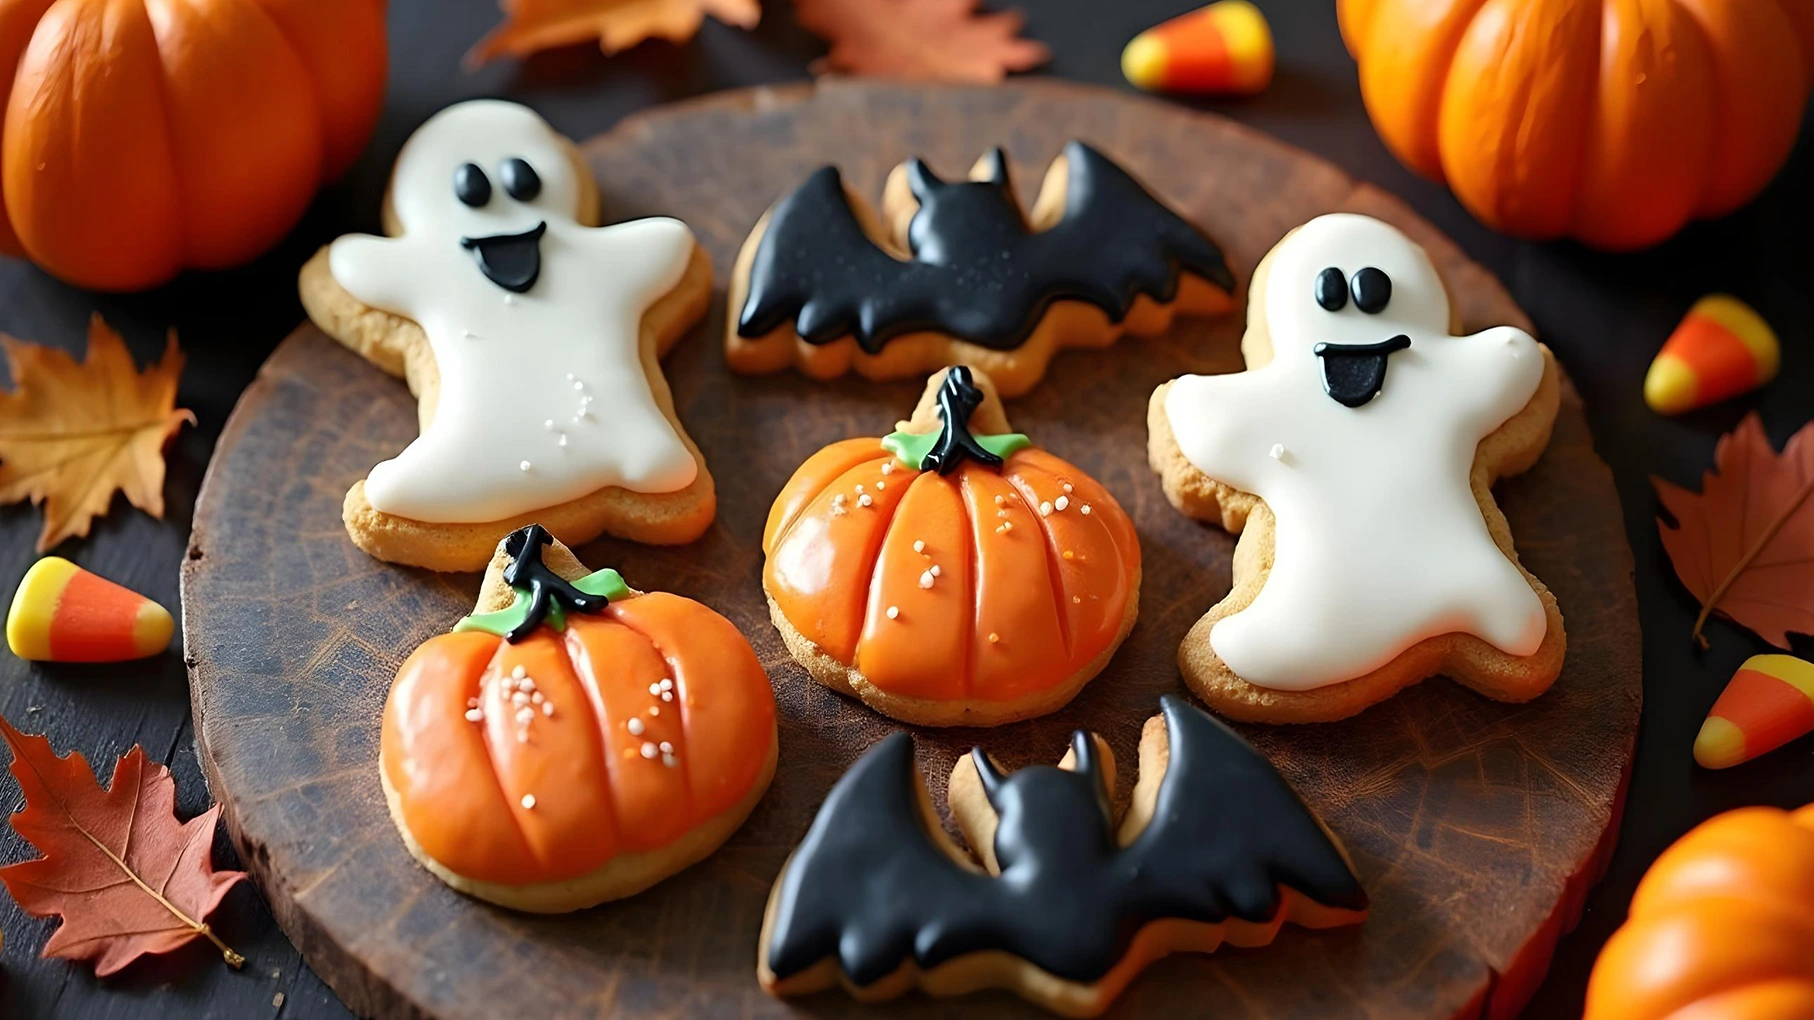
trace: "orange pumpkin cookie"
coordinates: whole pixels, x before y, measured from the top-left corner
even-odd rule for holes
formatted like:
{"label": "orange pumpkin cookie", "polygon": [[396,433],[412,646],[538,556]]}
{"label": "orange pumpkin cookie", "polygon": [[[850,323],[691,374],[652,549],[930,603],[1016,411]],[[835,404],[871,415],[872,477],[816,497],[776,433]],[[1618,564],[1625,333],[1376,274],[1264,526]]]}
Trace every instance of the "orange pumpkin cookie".
{"label": "orange pumpkin cookie", "polygon": [[391,814],[411,854],[442,881],[476,898],[534,913],[565,912],[634,894],[708,856],[742,823],[768,786],[778,757],[775,708],[767,677],[752,648],[728,620],[697,602],[667,593],[633,591],[613,569],[590,573],[561,545],[536,524],[506,537],[487,572],[474,615],[420,646],[398,671],[384,713],[379,769]]}
{"label": "orange pumpkin cookie", "polygon": [[989,377],[961,366],[933,375],[912,418],[885,439],[863,438],[834,443],[808,458],[776,498],[766,526],[764,584],[773,620],[793,656],[818,681],[899,720],[924,725],[994,725],[1046,714],[1063,706],[1102,669],[1135,622],[1141,573],[1138,536],[1122,509],[1099,483],[1011,432]]}

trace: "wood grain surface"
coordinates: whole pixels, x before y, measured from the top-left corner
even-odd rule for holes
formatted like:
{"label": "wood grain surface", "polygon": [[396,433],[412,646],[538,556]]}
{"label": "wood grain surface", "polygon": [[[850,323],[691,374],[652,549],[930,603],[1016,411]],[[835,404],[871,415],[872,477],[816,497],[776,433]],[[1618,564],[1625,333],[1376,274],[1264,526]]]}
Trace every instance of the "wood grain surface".
{"label": "wood grain surface", "polygon": [[[742,830],[709,861],[634,899],[564,917],[530,918],[473,902],[443,887],[409,859],[387,818],[376,772],[379,713],[393,672],[411,649],[468,610],[479,579],[394,568],[361,555],[342,533],[338,507],[347,486],[415,435],[415,406],[403,387],[305,325],[274,353],[226,426],[199,501],[183,582],[184,620],[202,765],[238,845],[288,935],[354,1011],[384,1016],[772,1015],[863,1011],[836,995],[785,1005],[766,998],[753,980],[756,935],[768,887],[833,781],[890,723],[807,680],[768,623],[760,588],[760,530],[771,498],[804,456],[837,438],[878,434],[910,408],[921,384],[728,375],[720,351],[723,275],[744,233],[768,204],[819,164],[837,161],[854,187],[875,195],[892,164],[916,153],[953,176],[992,143],[1006,146],[1017,181],[1030,186],[1066,139],[1078,136],[1110,153],[1221,242],[1241,280],[1286,230],[1323,211],[1358,210],[1393,221],[1427,247],[1453,289],[1467,329],[1528,322],[1494,279],[1398,202],[1310,156],[1216,117],[1082,86],[1035,81],[986,90],[845,83],[733,92],[636,116],[585,147],[613,219],[669,213],[687,219],[718,263],[719,303],[666,363],[680,410],[720,482],[719,520],[699,544],[662,550],[603,540],[580,550],[589,566],[616,566],[635,587],[668,589],[712,604],[748,634],[772,675],[781,714],[781,765],[773,788]],[[1375,909],[1360,929],[1317,934],[1288,929],[1271,948],[1166,960],[1129,988],[1115,1014],[1279,1017],[1504,1015],[1525,1000],[1609,850],[1637,730],[1641,656],[1630,559],[1611,476],[1594,454],[1577,395],[1567,387],[1551,447],[1533,471],[1498,487],[1524,562],[1556,592],[1569,626],[1569,661],[1555,689],[1529,706],[1494,705],[1443,681],[1425,683],[1340,725],[1244,729],[1348,845]],[[1183,371],[1238,371],[1240,317],[1182,323],[1166,337],[1059,356],[1041,387],[1009,406],[1016,427],[1107,484],[1136,520],[1146,557],[1141,619],[1111,666],[1060,714],[1001,730],[921,732],[919,754],[940,798],[952,758],[979,740],[1012,766],[1057,759],[1073,727],[1099,731],[1126,763],[1160,693],[1181,690],[1173,656],[1181,635],[1228,587],[1232,539],[1174,512],[1145,464],[1144,404],[1154,385]],[[994,992],[959,1000],[906,999],[885,1008],[909,1016],[1032,1012]],[[1124,805],[1134,776],[1124,768],[1116,798]]]}

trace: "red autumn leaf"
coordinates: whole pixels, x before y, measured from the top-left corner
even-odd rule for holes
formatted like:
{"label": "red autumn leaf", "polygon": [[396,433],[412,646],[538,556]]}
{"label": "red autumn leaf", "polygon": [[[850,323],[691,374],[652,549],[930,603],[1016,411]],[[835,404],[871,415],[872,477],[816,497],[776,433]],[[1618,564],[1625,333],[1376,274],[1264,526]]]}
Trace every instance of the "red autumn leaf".
{"label": "red autumn leaf", "polygon": [[468,52],[465,64],[473,69],[501,55],[524,57],[541,50],[595,39],[607,56],[628,48],[648,38],[663,38],[679,44],[691,38],[699,29],[707,13],[728,24],[747,29],[755,28],[761,14],[757,0],[500,0],[507,20]]}
{"label": "red autumn leaf", "polygon": [[977,0],[796,0],[796,18],[803,27],[831,42],[831,50],[814,70],[900,79],[985,83],[999,82],[1007,73],[1028,70],[1049,60],[1049,50],[1041,43],[1019,37],[1025,18],[1017,11],[977,13]]}
{"label": "red autumn leaf", "polygon": [[109,976],[143,955],[169,952],[201,936],[214,942],[230,965],[240,967],[244,959],[225,945],[203,921],[245,873],[213,870],[211,852],[219,805],[184,824],[174,819],[175,785],[164,765],[147,762],[142,746],[135,746],[118,761],[110,789],[103,791],[81,752],[57,758],[44,736],[23,734],[0,717],[0,735],[13,751],[11,769],[25,796],[25,806],[11,817],[11,825],[46,856],[0,868],[0,879],[24,911],[35,916],[62,915],[63,921],[43,947],[42,956],[94,960],[96,975]]}
{"label": "red autumn leaf", "polygon": [[1662,542],[1682,582],[1702,605],[1692,636],[1704,646],[1701,631],[1709,615],[1716,612],[1779,647],[1789,649],[1788,631],[1814,635],[1814,498],[1814,424],[1800,429],[1779,454],[1773,450],[1757,415],[1752,413],[1716,445],[1714,469],[1706,472],[1699,495],[1653,477],[1660,500],[1678,524],[1673,528],[1659,519]]}

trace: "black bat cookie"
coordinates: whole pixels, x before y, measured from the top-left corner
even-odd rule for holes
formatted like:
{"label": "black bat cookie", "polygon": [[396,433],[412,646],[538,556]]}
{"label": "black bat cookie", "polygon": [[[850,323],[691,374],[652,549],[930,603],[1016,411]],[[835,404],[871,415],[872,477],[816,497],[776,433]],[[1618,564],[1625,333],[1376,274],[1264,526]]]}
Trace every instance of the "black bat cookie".
{"label": "black bat cookie", "polygon": [[[1234,732],[1196,707],[1169,696],[1162,699],[1163,735],[1151,724],[1143,741],[1163,741],[1164,772],[1152,794],[1150,775],[1136,791],[1134,815],[1151,819],[1117,835],[1111,817],[1102,748],[1082,730],[1073,736],[1073,767],[1035,766],[1002,776],[979,749],[970,755],[994,822],[992,839],[957,807],[963,765],[953,780],[953,807],[968,835],[990,841],[989,874],[955,858],[924,798],[909,736],[893,733],[859,760],[834,787],[806,837],[777,880],[764,928],[760,975],[771,992],[809,991],[842,979],[867,997],[903,992],[916,975],[929,990],[941,991],[937,968],[977,953],[998,953],[1012,959],[1006,971],[980,983],[972,966],[952,991],[994,984],[1075,1013],[1100,1010],[1140,964],[1113,974],[1144,927],[1162,921],[1267,925],[1281,918],[1320,927],[1360,921],[1369,903],[1342,850],[1275,769]],[[1172,941],[1170,948],[1213,949],[1225,933],[1205,928],[1199,940]],[[1071,987],[1060,1004],[1050,976]],[[1050,978],[1021,981],[1032,967]]]}
{"label": "black bat cookie", "polygon": [[898,259],[872,241],[848,199],[838,169],[825,166],[774,207],[749,270],[747,295],[738,317],[737,336],[759,339],[793,319],[797,334],[810,344],[825,344],[849,334],[864,351],[875,355],[895,336],[932,330],[1002,352],[1022,346],[1054,300],[1088,301],[1119,324],[1140,294],[1166,304],[1177,295],[1181,273],[1191,273],[1231,293],[1235,284],[1220,250],[1207,236],[1161,203],[1120,167],[1089,146],[1074,140],[1064,148],[1066,176],[1063,217],[1042,231],[1030,226],[1009,183],[1004,156],[999,147],[989,156],[987,179],[945,182],[916,159],[906,164],[907,180],[918,206],[906,233],[912,260]]}

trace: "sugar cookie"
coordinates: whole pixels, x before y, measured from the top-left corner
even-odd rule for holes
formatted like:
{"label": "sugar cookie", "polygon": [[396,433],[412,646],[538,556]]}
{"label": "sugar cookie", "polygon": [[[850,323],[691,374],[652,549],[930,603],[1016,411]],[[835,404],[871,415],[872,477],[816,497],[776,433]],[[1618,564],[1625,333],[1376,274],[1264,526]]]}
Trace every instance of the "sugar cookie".
{"label": "sugar cookie", "polygon": [[713,484],[698,450],[679,423],[658,359],[703,315],[711,296],[710,260],[681,221],[658,217],[598,228],[598,190],[576,149],[529,109],[505,101],[481,100],[456,104],[431,118],[405,143],[384,206],[387,238],[348,234],[322,250],[301,270],[300,289],[305,309],[324,331],[388,372],[405,377],[418,398],[422,434],[395,458],[379,464],[348,493],[342,513],[349,533],[360,547],[380,559],[443,570],[483,568],[500,538],[534,519],[564,541],[581,543],[603,532],[659,545],[692,541],[705,531],[716,511]]}
{"label": "sugar cookie", "polygon": [[1174,313],[1218,314],[1231,309],[1234,281],[1216,244],[1141,187],[1132,176],[1090,146],[1073,140],[1050,166],[1030,216],[1021,212],[1000,148],[976,162],[967,181],[943,182],[917,158],[898,166],[888,179],[880,218],[844,184],[836,167],[823,167],[766,213],[745,242],[733,269],[728,306],[737,311],[726,324],[726,359],[737,372],[772,372],[794,365],[813,378],[830,379],[852,369],[871,379],[910,378],[957,362],[987,371],[1004,396],[1017,396],[1036,386],[1053,354],[1066,347],[1104,347],[1125,331],[1146,336],[1166,330]]}
{"label": "sugar cookie", "polygon": [[1443,673],[1497,701],[1525,701],[1545,691],[1559,674],[1566,643],[1554,595],[1518,563],[1509,526],[1491,497],[1495,479],[1530,468],[1547,443],[1559,402],[1559,378],[1551,352],[1519,329],[1503,326],[1466,337],[1452,336],[1450,300],[1427,254],[1396,229],[1363,215],[1321,216],[1288,235],[1256,269],[1243,349],[1248,369],[1228,376],[1184,376],[1156,389],[1149,408],[1150,458],[1172,503],[1187,514],[1239,533],[1232,591],[1193,627],[1180,647],[1180,666],[1190,687],[1216,710],[1234,718],[1274,722],[1327,721],[1351,715],[1432,674]]}

